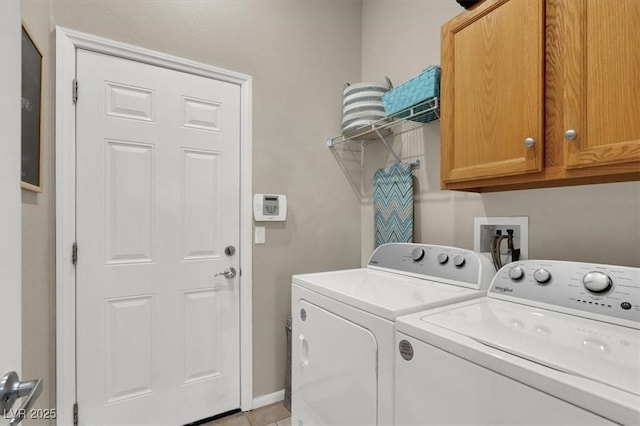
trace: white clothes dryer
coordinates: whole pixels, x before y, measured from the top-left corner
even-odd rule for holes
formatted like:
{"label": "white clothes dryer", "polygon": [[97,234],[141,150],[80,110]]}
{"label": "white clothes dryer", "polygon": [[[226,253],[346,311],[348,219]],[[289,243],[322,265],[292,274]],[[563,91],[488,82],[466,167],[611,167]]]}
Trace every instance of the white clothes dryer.
{"label": "white clothes dryer", "polygon": [[402,317],[397,320],[396,390],[395,407],[396,425],[545,425],[640,424],[640,268],[571,262],[527,260],[506,265],[496,274],[486,297]]}
{"label": "white clothes dryer", "polygon": [[396,317],[421,310],[484,296],[495,270],[487,258],[469,250],[433,245],[394,243],[381,246],[373,253],[366,268],[292,276],[292,426],[330,425],[334,426],[377,425],[393,425],[394,327]]}

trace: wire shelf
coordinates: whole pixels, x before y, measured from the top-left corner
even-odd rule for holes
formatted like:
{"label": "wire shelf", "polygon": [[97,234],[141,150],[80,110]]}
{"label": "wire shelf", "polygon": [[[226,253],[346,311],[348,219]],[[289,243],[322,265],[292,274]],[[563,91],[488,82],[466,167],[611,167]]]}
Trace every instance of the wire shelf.
{"label": "wire shelf", "polygon": [[[338,136],[328,139],[326,144],[330,147],[352,140],[367,141],[372,141],[380,138],[379,133],[385,136],[392,134],[392,129],[399,124],[408,121],[412,121],[419,122],[423,124],[433,121],[438,120],[440,115],[440,109],[439,98],[435,97],[414,105],[411,107],[356,129],[351,130]],[[423,123],[422,119],[429,116],[430,113],[434,118]]]}
{"label": "wire shelf", "polygon": [[[369,143],[381,141],[392,156],[397,162],[401,161],[400,157],[396,154],[387,140],[387,136],[392,136],[399,125],[413,122],[416,125],[408,130],[401,130],[400,133],[411,131],[440,118],[440,107],[439,98],[434,97],[367,125],[347,132],[340,135],[326,140],[327,145],[338,162],[359,200],[362,200],[363,189],[362,170],[364,163],[364,146]],[[415,167],[420,166],[420,160],[409,163]]]}

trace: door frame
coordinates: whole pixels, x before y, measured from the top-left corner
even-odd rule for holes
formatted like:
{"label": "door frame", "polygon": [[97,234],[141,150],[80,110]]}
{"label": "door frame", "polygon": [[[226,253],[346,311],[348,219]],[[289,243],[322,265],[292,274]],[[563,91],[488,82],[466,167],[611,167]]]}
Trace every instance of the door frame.
{"label": "door frame", "polygon": [[[0,214],[0,376],[15,370],[22,379],[22,288],[21,191],[20,187],[21,173],[21,124],[21,26],[20,1],[0,1],[0,171],[0,205],[2,214]],[[9,424],[7,420],[0,418],[0,424]],[[20,406],[16,403],[12,408],[16,409]]]}
{"label": "door frame", "polygon": [[[76,113],[73,98],[73,84],[76,74],[76,49],[83,49],[239,85],[241,94],[240,117],[240,269],[240,407],[244,412],[253,408],[252,293],[252,78],[247,75],[95,36],[57,26],[56,31],[56,157],[56,316],[56,381],[58,424],[73,424],[73,407],[76,402],[76,274],[72,259],[72,248],[76,238]],[[82,97],[82,87],[78,91]],[[83,254],[80,247],[79,258]]]}

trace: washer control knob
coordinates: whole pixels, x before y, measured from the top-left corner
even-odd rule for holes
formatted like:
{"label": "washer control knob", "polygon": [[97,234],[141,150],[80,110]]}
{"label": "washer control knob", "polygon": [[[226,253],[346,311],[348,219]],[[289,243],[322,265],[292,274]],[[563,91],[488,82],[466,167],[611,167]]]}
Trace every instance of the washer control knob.
{"label": "washer control knob", "polygon": [[416,248],[412,250],[412,257],[413,261],[419,261],[423,259],[425,255],[425,252],[423,248]]}
{"label": "washer control knob", "polygon": [[540,268],[535,271],[533,275],[535,281],[541,284],[545,284],[549,282],[551,279],[551,273],[547,270],[543,268]]}
{"label": "washer control knob", "polygon": [[518,281],[522,279],[524,276],[524,270],[519,266],[515,266],[511,268],[510,268],[508,272],[508,276],[514,281]]}
{"label": "washer control knob", "polygon": [[609,290],[612,286],[612,282],[611,278],[607,275],[601,272],[596,271],[592,271],[584,275],[582,281],[585,288],[590,291],[596,293],[603,293]]}
{"label": "washer control knob", "polygon": [[443,265],[447,263],[449,259],[449,258],[448,254],[444,253],[439,253],[437,259],[439,264]]}
{"label": "washer control knob", "polygon": [[463,267],[466,262],[466,260],[464,256],[462,255],[456,255],[453,260],[455,266],[458,267]]}

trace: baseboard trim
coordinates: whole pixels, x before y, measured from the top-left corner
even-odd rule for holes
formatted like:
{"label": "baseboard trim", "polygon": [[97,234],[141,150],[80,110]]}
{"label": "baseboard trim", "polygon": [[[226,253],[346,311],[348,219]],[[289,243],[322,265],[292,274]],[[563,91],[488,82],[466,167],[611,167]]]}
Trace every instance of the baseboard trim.
{"label": "baseboard trim", "polygon": [[279,391],[269,394],[257,397],[253,399],[253,409],[255,409],[275,403],[279,402],[284,400],[285,391],[284,389]]}

